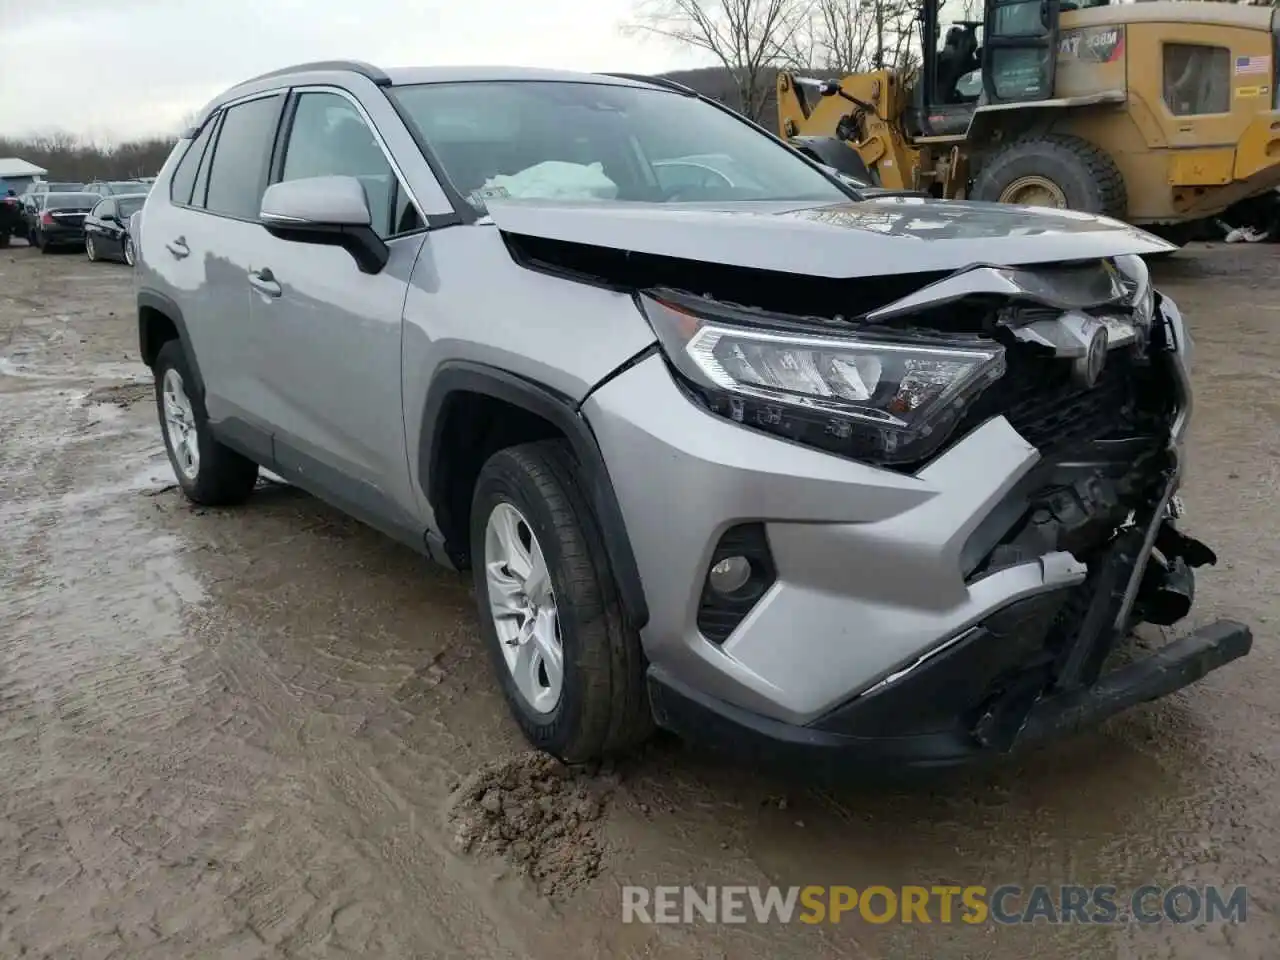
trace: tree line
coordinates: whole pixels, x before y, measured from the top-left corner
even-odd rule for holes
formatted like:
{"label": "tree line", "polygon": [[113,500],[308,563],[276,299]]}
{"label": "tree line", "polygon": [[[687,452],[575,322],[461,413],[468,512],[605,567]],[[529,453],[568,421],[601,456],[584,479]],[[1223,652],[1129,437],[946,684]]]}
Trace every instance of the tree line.
{"label": "tree line", "polygon": [[86,183],[95,179],[126,179],[156,175],[168,156],[177,138],[155,137],[105,145],[86,141],[68,133],[52,133],[21,138],[0,137],[0,157],[20,158],[47,170],[48,180]]}

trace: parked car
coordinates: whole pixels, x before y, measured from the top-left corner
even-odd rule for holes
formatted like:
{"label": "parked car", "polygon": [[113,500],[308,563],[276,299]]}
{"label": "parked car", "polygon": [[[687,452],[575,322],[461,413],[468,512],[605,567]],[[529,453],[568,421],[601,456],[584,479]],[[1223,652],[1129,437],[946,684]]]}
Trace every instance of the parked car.
{"label": "parked car", "polygon": [[[791,758],[810,770],[952,764],[1003,752],[1179,689],[1251,649],[1248,627],[1214,622],[1116,671],[1102,671],[1110,650],[1140,621],[1170,625],[1189,612],[1193,570],[1215,556],[1180,529],[1174,507],[1188,417],[1191,343],[1177,305],[1153,287],[1142,258],[1169,245],[1124,223],[1076,212],[862,194],[796,150],[711,101],[659,81],[517,69],[422,68],[391,71],[329,62],[279,71],[239,84],[210,103],[167,161],[137,231],[140,356],[153,369],[164,442],[181,490],[197,504],[242,503],[264,467],[450,566],[472,570],[483,636],[511,712],[533,745],[575,762],[627,749],[658,725],[758,760]],[[727,155],[744,183],[691,179],[673,196],[652,173],[664,158]]]}
{"label": "parked car", "polygon": [[118,259],[132,266],[134,262],[134,249],[128,229],[133,214],[141,210],[146,200],[146,193],[138,194],[127,194],[102,198],[84,219],[84,227],[86,256],[91,261],[102,259]]}
{"label": "parked car", "polygon": [[84,219],[100,198],[95,194],[80,192],[69,193],[47,193],[40,195],[35,213],[28,221],[29,242],[46,253],[55,248],[71,246],[84,247]]}
{"label": "parked car", "polygon": [[0,248],[9,247],[12,236],[25,236],[25,222],[21,211],[21,207],[18,197],[9,193],[7,189],[0,196]]}
{"label": "parked car", "polygon": [[36,211],[41,197],[48,193],[64,193],[79,192],[84,190],[84,185],[78,182],[46,181],[36,181],[28,185],[25,191],[19,197],[25,217],[29,218]]}
{"label": "parked car", "polygon": [[121,181],[93,181],[85,185],[84,190],[104,196],[144,194],[150,189],[150,185],[140,180],[123,180]]}

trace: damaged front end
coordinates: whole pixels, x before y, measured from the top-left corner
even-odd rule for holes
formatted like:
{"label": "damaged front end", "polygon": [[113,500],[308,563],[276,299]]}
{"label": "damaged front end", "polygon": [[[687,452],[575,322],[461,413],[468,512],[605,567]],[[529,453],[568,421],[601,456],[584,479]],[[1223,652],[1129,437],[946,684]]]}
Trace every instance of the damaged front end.
{"label": "damaged front end", "polygon": [[1140,622],[1168,626],[1186,617],[1194,597],[1193,569],[1216,561],[1212,550],[1178,529],[1182,444],[1191,402],[1187,368],[1191,345],[1177,307],[1152,289],[1143,260],[1134,256],[1063,266],[1013,269],[977,266],[948,275],[853,319],[791,319],[663,288],[639,298],[689,396],[712,412],[753,428],[896,471],[916,474],[993,417],[1003,417],[1040,455],[993,509],[979,519],[960,552],[961,573],[968,587],[1004,569],[1070,555],[1084,574],[1078,582],[1017,600],[950,636],[810,724],[814,745],[826,738],[878,757],[888,742],[915,765],[946,765],[1073,729],[1180,688],[1250,651],[1250,630],[1235,622],[1217,622],[1123,667],[1107,668],[1133,650],[1125,641]]}
{"label": "damaged front end", "polygon": [[1194,568],[1217,562],[1213,550],[1178,529],[1182,509],[1177,494],[1183,464],[1182,441],[1192,404],[1188,376],[1190,341],[1175,304],[1152,290],[1142,259],[1131,257],[1093,265],[1041,271],[976,268],[955,275],[874,312],[867,319],[888,324],[977,300],[1002,299],[989,314],[989,332],[1005,344],[1006,373],[969,407],[954,433],[959,437],[991,416],[1002,416],[1039,450],[1041,457],[973,531],[962,552],[963,574],[969,584],[1000,569],[1065,550],[1088,569],[1081,584],[1020,600],[946,641],[813,724],[815,728],[852,737],[918,737],[939,762],[970,750],[1004,752],[1029,741],[1075,730],[1132,706],[1167,694],[1248,653],[1253,639],[1247,626],[1219,620],[1137,660],[1126,641],[1141,622],[1169,627],[1187,615],[1194,599]]}

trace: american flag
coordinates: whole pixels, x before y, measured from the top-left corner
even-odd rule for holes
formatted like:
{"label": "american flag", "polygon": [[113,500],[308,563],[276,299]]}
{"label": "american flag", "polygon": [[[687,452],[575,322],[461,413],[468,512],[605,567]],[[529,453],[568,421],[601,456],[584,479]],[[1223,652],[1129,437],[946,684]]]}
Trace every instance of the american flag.
{"label": "american flag", "polygon": [[1241,56],[1236,58],[1235,65],[1235,71],[1236,75],[1259,74],[1268,74],[1270,69],[1270,58],[1266,56]]}

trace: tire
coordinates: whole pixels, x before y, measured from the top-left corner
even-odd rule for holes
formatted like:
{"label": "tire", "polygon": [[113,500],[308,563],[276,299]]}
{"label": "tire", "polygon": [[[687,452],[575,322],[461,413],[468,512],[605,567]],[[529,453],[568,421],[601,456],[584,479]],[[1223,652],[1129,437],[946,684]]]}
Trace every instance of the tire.
{"label": "tire", "polygon": [[136,253],[132,238],[126,235],[122,250],[122,258],[125,264],[131,267],[136,266]]}
{"label": "tire", "polygon": [[[499,683],[513,715],[530,744],[569,763],[585,762],[621,753],[643,742],[654,728],[645,686],[646,667],[638,634],[624,615],[598,525],[579,479],[579,468],[566,441],[554,440],[521,445],[497,451],[482,467],[474,489],[471,519],[471,551],[475,587],[483,633]],[[520,689],[505,654],[515,646],[499,639],[499,621],[491,604],[486,542],[491,516],[515,509],[545,557],[556,615],[563,676],[557,700],[547,709],[538,709]],[[510,625],[517,618],[502,618]]]}
{"label": "tire", "polygon": [[0,232],[0,249],[9,248],[11,241],[11,236],[8,230],[6,229]]}
{"label": "tire", "polygon": [[1000,201],[1007,191],[1025,177],[1037,177],[1049,181],[1061,192],[1069,209],[1123,219],[1127,211],[1127,193],[1123,177],[1113,160],[1102,150],[1086,140],[1071,135],[1051,134],[1019,139],[998,150],[985,161],[975,179],[972,198],[981,201]]}
{"label": "tire", "polygon": [[[202,399],[191,387],[194,381],[180,340],[170,340],[163,345],[153,366],[157,408],[166,450],[177,481],[186,497],[194,503],[209,506],[222,506],[242,503],[250,496],[256,483],[259,468],[257,464],[214,440],[210,432]],[[183,443],[173,435],[175,430],[166,417],[166,389],[171,373],[176,376],[186,402],[185,419],[189,422],[198,455],[191,470],[176,448]]]}
{"label": "tire", "polygon": [[96,262],[98,258],[94,241],[92,235],[86,237],[85,246],[87,259],[91,262]]}

